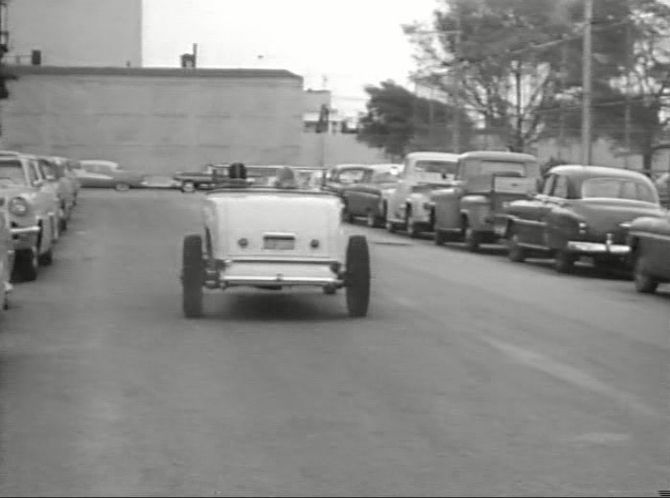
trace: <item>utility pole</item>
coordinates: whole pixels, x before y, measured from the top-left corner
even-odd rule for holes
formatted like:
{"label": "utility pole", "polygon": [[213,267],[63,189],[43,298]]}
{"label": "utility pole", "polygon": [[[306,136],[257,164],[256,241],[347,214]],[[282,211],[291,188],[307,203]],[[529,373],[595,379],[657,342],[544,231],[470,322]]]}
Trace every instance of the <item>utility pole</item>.
{"label": "utility pole", "polygon": [[592,28],[593,6],[593,0],[584,0],[584,27],[583,50],[583,84],[582,119],[582,165],[589,165],[592,161],[592,119],[591,115],[592,99]]}
{"label": "utility pole", "polygon": [[[563,157],[563,150],[565,146],[565,129],[566,125],[565,104],[564,94],[560,102],[559,131],[559,138],[558,142],[559,150],[558,155],[561,160]],[[568,55],[569,46],[567,42],[564,42],[561,48],[561,73],[560,77],[561,85],[561,93],[565,92],[567,86],[568,66]]]}
{"label": "utility pole", "polygon": [[462,37],[461,14],[460,4],[457,2],[455,11],[456,17],[455,50],[454,50],[456,58],[454,77],[452,83],[452,87],[453,109],[454,109],[452,126],[453,126],[452,134],[453,150],[456,154],[460,153],[460,124],[461,103],[460,94],[461,67],[462,59]]}
{"label": "utility pole", "polygon": [[631,149],[631,107],[630,103],[631,83],[631,79],[630,74],[632,70],[631,58],[631,29],[630,24],[626,23],[625,40],[625,44],[626,56],[625,60],[626,66],[626,80],[625,99],[624,122],[624,126],[625,168],[629,169],[629,157]]}

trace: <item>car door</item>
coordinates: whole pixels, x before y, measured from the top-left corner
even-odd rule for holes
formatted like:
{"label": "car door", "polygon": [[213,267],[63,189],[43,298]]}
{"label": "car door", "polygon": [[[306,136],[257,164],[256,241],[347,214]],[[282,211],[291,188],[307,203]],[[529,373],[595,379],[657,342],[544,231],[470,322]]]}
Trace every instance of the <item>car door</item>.
{"label": "car door", "polygon": [[536,195],[532,199],[515,201],[510,209],[510,213],[514,216],[515,222],[515,231],[521,244],[532,246],[540,246],[545,247],[545,239],[546,217],[552,206],[550,199],[557,179],[557,175],[553,174],[546,179],[542,192]]}
{"label": "car door", "polygon": [[343,193],[348,212],[355,216],[362,216],[366,214],[366,197],[367,197],[373,172],[370,170],[365,171],[360,181],[345,187]]}
{"label": "car door", "polygon": [[559,229],[552,220],[551,216],[554,211],[565,207],[570,197],[570,181],[567,175],[563,174],[555,174],[553,181],[548,190],[548,194],[543,200],[541,207],[540,205],[538,219],[542,228],[541,239],[538,244],[548,248],[550,244],[550,237],[558,235]]}
{"label": "car door", "polygon": [[37,159],[33,158],[28,160],[29,175],[33,192],[36,211],[43,224],[44,234],[44,241],[50,241],[56,239],[56,229],[58,210],[58,197],[53,188],[47,181],[42,172]]}

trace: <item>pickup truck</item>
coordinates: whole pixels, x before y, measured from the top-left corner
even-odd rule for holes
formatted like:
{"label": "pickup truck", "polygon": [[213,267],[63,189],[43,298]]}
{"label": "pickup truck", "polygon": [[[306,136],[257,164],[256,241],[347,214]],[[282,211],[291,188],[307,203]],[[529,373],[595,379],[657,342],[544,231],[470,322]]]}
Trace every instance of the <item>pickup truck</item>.
{"label": "pickup truck", "polygon": [[505,209],[510,202],[520,199],[524,199],[537,192],[540,178],[540,168],[536,157],[528,154],[500,151],[469,151],[458,156],[456,172],[450,186],[433,192],[432,199],[435,243],[439,245],[451,240],[462,240],[469,251],[476,252],[482,243],[495,243],[501,238],[502,232],[497,229],[506,218]]}
{"label": "pickup truck", "polygon": [[226,163],[220,163],[218,164],[206,164],[201,171],[195,172],[177,172],[173,177],[174,180],[179,183],[181,191],[185,193],[189,193],[198,190],[208,190],[214,188],[214,175],[219,174],[225,176],[229,165]]}
{"label": "pickup truck", "polygon": [[433,216],[431,200],[433,191],[450,185],[455,176],[458,154],[433,151],[415,151],[407,154],[400,171],[397,176],[398,180],[395,187],[383,200],[382,212],[386,215],[386,227],[388,231],[406,230],[410,237],[417,237],[422,232],[433,230]]}

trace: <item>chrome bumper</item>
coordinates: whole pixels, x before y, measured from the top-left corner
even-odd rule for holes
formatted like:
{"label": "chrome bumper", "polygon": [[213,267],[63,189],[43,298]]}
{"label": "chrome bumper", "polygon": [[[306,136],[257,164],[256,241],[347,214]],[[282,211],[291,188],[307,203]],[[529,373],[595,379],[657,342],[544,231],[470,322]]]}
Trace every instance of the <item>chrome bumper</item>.
{"label": "chrome bumper", "polygon": [[343,286],[343,281],[339,273],[331,268],[332,262],[316,261],[252,261],[236,260],[227,264],[224,269],[219,271],[218,279],[222,287],[240,285],[254,286],[258,285],[307,286]]}
{"label": "chrome bumper", "polygon": [[18,228],[20,227],[11,228],[11,236],[28,235],[35,234],[39,233],[40,229],[39,227],[35,225],[36,226],[24,227]]}
{"label": "chrome bumper", "polygon": [[630,253],[630,246],[622,244],[586,242],[576,241],[568,241],[566,249],[573,252],[588,254],[607,254],[624,256]]}
{"label": "chrome bumper", "polygon": [[281,276],[279,275],[272,277],[246,276],[224,276],[221,277],[221,281],[225,286],[244,285],[254,286],[259,285],[277,285],[296,286],[300,285],[311,286],[320,286],[333,285],[338,286],[343,284],[343,281],[335,277],[329,278]]}

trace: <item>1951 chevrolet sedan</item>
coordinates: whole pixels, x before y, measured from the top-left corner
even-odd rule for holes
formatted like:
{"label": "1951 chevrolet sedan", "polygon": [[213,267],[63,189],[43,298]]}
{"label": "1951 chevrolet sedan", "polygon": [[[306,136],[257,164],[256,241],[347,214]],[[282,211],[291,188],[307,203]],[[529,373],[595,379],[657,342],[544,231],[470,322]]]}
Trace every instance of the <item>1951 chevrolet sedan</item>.
{"label": "1951 chevrolet sedan", "polygon": [[643,293],[655,293],[659,283],[670,283],[670,212],[661,218],[651,217],[638,218],[630,225],[629,242],[631,250],[631,257],[634,267],[634,278],[636,291]]}
{"label": "1951 chevrolet sedan", "polygon": [[627,265],[629,261],[628,229],[635,218],[646,217],[660,218],[664,212],[659,203],[658,193],[650,179],[638,172],[616,168],[595,166],[565,165],[551,168],[542,192],[531,199],[511,202],[506,209],[506,219],[501,229],[508,243],[508,256],[513,261],[520,262],[529,256],[554,258],[556,271],[563,273],[571,272],[576,259],[587,255],[596,266]]}
{"label": "1951 chevrolet sedan", "polygon": [[242,286],[271,290],[279,290],[300,286],[320,287],[327,294],[335,294],[338,288],[346,288],[346,300],[349,316],[360,317],[367,315],[370,290],[370,266],[367,239],[360,235],[345,236],[342,224],[342,201],[338,195],[320,190],[298,188],[297,176],[289,167],[279,173],[276,186],[254,187],[244,174],[231,179],[206,195],[202,205],[203,233],[185,236],[183,243],[183,266],[182,270],[183,310],[186,317],[197,317],[203,314],[203,289],[225,289]]}

